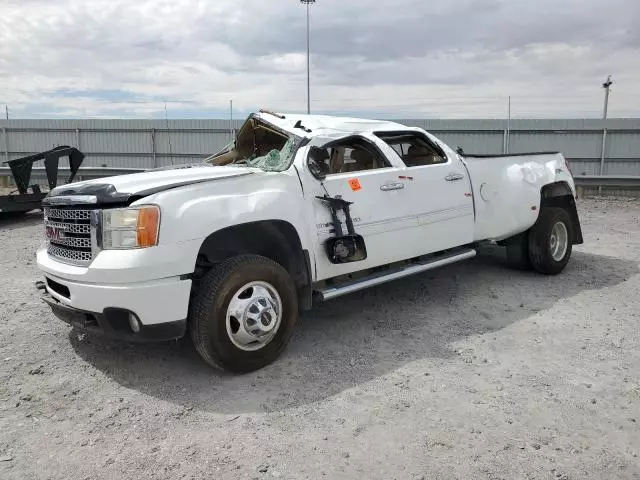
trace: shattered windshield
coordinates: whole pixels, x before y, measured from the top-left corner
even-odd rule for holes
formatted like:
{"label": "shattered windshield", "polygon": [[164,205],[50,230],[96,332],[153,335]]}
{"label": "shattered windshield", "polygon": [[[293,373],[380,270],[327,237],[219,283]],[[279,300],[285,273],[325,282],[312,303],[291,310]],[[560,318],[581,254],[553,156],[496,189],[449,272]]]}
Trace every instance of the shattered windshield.
{"label": "shattered windshield", "polygon": [[253,156],[246,161],[246,165],[252,167],[259,168],[265,171],[282,171],[287,169],[293,161],[297,150],[297,140],[291,137],[280,150],[276,149],[270,150],[266,155],[260,156]]}
{"label": "shattered windshield", "polygon": [[239,131],[235,140],[216,155],[209,157],[206,161],[214,165],[242,166],[258,168],[270,172],[277,172],[287,170],[293,163],[295,155],[303,140],[302,138],[282,130],[259,118],[250,117]]}

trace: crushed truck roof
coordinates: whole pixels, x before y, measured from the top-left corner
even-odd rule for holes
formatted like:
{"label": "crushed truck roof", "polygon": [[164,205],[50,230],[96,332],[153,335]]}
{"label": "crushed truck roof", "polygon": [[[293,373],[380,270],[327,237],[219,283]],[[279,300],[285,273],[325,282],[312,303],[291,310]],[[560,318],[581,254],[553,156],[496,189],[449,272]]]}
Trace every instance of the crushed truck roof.
{"label": "crushed truck roof", "polygon": [[[255,116],[284,130],[300,136],[313,137],[325,135],[330,132],[360,133],[367,132],[413,130],[413,128],[395,122],[379,120],[321,115],[315,115],[288,113],[279,113],[265,111],[255,114]],[[305,130],[296,126],[299,122]]]}

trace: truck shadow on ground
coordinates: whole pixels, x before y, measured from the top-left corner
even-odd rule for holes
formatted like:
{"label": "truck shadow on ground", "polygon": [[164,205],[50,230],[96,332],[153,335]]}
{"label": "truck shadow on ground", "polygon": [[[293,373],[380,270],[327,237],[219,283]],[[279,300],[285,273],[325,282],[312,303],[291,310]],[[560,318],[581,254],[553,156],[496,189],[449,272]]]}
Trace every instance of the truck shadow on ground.
{"label": "truck shadow on ground", "polygon": [[6,213],[0,212],[0,231],[4,230],[8,230],[16,228],[20,228],[42,224],[43,220],[42,212],[38,210],[34,210],[30,212],[20,213]]}
{"label": "truck shadow on ground", "polygon": [[455,353],[451,344],[471,335],[493,332],[553,307],[557,302],[581,293],[618,285],[638,273],[638,262],[577,252],[563,274],[553,277],[505,269],[501,248],[490,248],[471,261],[397,281],[326,303],[303,315],[288,350],[277,362],[257,372],[239,376],[221,373],[209,368],[199,358],[188,341],[159,344],[129,345],[80,335],[73,330],[70,335],[72,345],[78,355],[121,385],[169,402],[206,411],[225,413],[271,412],[320,401],[344,390],[391,372],[413,361],[428,358],[462,361]]}

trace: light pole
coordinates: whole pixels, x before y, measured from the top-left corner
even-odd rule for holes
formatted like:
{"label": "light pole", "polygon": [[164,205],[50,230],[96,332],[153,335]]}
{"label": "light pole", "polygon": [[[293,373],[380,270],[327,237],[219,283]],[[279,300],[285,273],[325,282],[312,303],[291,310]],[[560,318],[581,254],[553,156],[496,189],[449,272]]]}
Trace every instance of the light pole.
{"label": "light pole", "polygon": [[[603,115],[603,119],[606,121],[608,113],[608,107],[610,88],[613,83],[611,79],[611,75],[609,75],[606,81],[601,85],[605,90],[604,108]],[[600,169],[600,173],[601,177],[604,173],[605,161],[606,144],[607,136],[607,130],[606,125],[603,126],[602,145],[601,150]],[[598,192],[601,193],[602,191],[602,186],[598,186]]]}
{"label": "light pole", "polygon": [[315,3],[317,0],[300,0],[301,3],[306,5],[307,15],[307,113],[310,114],[311,112],[310,83],[310,5]]}
{"label": "light pole", "polygon": [[608,110],[608,104],[609,98],[610,88],[613,83],[611,79],[611,75],[610,74],[607,78],[606,82],[602,85],[605,90],[604,108],[603,115],[603,119],[607,120]]}

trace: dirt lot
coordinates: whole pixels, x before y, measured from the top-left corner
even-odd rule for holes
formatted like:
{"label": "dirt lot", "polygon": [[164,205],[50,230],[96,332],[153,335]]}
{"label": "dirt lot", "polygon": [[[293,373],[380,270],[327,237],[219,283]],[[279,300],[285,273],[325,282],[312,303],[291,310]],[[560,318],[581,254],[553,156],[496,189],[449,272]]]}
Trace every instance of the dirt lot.
{"label": "dirt lot", "polygon": [[277,363],[257,373],[241,376],[222,375],[205,367],[186,342],[141,346],[113,343],[80,335],[53,317],[35,292],[34,251],[42,239],[39,215],[0,224],[0,479],[188,478],[205,479],[327,478],[388,479],[585,479],[640,478],[640,202],[589,199],[580,205],[586,244],[577,248],[565,274],[552,278],[506,270],[499,249],[490,250],[472,261],[390,284],[326,304],[304,316],[288,351]]}

